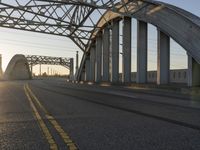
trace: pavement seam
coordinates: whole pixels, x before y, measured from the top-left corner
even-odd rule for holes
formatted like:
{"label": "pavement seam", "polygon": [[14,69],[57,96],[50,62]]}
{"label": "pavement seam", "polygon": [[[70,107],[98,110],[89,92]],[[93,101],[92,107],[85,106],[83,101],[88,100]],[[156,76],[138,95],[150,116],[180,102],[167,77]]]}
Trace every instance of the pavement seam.
{"label": "pavement seam", "polygon": [[70,137],[62,128],[56,120],[46,109],[41,103],[39,100],[35,95],[30,88],[28,84],[26,84],[27,89],[33,98],[33,99],[36,103],[41,109],[45,114],[45,116],[47,119],[52,125],[56,130],[62,139],[69,149],[70,150],[78,150],[78,148],[75,143],[74,143]]}
{"label": "pavement seam", "polygon": [[58,149],[57,145],[50,132],[39,113],[31,98],[31,96],[27,89],[26,85],[24,85],[24,90],[29,102],[33,112],[34,116],[38,123],[44,135],[50,146],[50,149],[53,150],[58,150]]}

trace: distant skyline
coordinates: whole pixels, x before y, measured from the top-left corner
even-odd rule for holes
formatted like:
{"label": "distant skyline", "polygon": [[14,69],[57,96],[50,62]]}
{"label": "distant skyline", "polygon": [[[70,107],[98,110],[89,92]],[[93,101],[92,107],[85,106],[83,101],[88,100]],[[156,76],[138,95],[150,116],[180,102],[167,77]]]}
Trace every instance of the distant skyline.
{"label": "distant skyline", "polygon": [[[12,29],[0,28],[0,53],[3,57],[3,71],[6,67],[11,58],[16,54],[35,55],[44,55],[48,56],[67,57],[71,57],[75,58],[76,52],[78,50],[80,54],[79,59],[80,57],[79,63],[81,60],[82,53],[79,49],[69,38],[43,34],[16,30]],[[157,46],[156,42],[157,38],[156,29],[153,25],[149,25],[149,44],[148,51],[149,49],[148,58],[148,70],[155,70],[156,68],[157,50]],[[187,65],[187,57],[185,52],[176,42],[171,42],[171,61],[172,63],[171,68],[185,68]],[[200,4],[200,0],[161,0],[162,2],[166,2],[182,8],[200,17],[200,10],[199,8]],[[133,31],[132,36],[133,37],[132,44],[132,71],[136,71],[136,23],[133,18]],[[57,66],[51,66],[52,69],[62,74],[66,74],[67,70],[63,67]],[[38,74],[39,70],[39,65],[33,68],[35,73]],[[47,72],[47,66],[43,66],[42,69],[43,71]]]}

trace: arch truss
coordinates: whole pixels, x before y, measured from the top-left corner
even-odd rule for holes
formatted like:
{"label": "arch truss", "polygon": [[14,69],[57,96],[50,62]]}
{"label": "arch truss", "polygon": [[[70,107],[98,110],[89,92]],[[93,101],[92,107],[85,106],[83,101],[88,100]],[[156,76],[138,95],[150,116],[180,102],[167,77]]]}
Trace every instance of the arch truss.
{"label": "arch truss", "polygon": [[[78,45],[83,51],[86,49],[91,38],[92,33],[99,29],[96,25],[98,20],[105,11],[109,9],[118,12],[123,6],[128,12],[127,0],[122,0],[124,1],[118,0],[0,0],[0,26],[4,27],[30,31],[56,35],[68,37]],[[120,2],[122,6],[118,8],[116,4]]]}
{"label": "arch truss", "polygon": [[73,76],[74,65],[73,58],[56,57],[45,56],[33,55],[32,55],[29,55],[25,56],[29,65],[31,69],[30,69],[32,73],[32,67],[36,65],[42,65],[40,64],[51,65],[60,65],[70,70],[70,75]]}
{"label": "arch truss", "polygon": [[27,60],[29,65],[32,66],[40,64],[53,65],[60,65],[68,69],[70,69],[71,62],[70,64],[71,59],[74,59],[72,58],[56,57],[46,56],[32,55],[28,55],[26,56],[25,56]]}

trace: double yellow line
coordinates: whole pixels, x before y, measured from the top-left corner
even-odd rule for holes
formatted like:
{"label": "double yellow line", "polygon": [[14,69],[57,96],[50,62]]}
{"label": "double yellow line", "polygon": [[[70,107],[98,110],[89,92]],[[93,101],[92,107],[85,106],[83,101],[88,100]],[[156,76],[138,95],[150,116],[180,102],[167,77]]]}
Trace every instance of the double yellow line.
{"label": "double yellow line", "polygon": [[50,146],[50,149],[54,150],[58,150],[58,146],[53,138],[53,137],[50,132],[44,121],[41,116],[39,112],[38,111],[37,107],[44,113],[46,118],[52,125],[56,130],[66,145],[69,149],[70,150],[78,150],[77,146],[75,144],[70,138],[69,136],[62,128],[52,115],[50,115],[50,114],[40,102],[36,96],[34,94],[27,83],[26,85],[25,83],[24,87],[25,93],[29,101],[31,107],[33,111],[34,116],[36,119],[44,135]]}

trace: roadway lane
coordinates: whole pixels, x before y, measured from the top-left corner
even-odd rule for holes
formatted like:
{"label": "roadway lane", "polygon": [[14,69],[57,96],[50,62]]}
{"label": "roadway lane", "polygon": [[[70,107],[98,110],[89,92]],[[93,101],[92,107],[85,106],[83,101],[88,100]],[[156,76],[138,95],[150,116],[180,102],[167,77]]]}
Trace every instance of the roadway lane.
{"label": "roadway lane", "polygon": [[[55,142],[60,149],[73,149],[74,146],[81,150],[169,150],[196,150],[200,149],[200,109],[199,105],[190,102],[190,101],[174,98],[163,97],[159,95],[143,94],[131,91],[125,91],[119,88],[113,87],[107,87],[73,84],[61,81],[36,80],[34,81],[28,81],[29,93],[33,103],[44,121],[44,123],[47,127]],[[0,125],[1,139],[4,138],[4,149],[8,148],[13,149],[27,145],[26,149],[41,149],[45,149],[49,146],[48,141],[36,118],[23,89],[24,82],[6,82],[0,83],[1,104],[0,115],[1,124]],[[65,143],[63,135],[67,135],[69,141]],[[12,121],[13,127],[8,126]],[[16,133],[14,129],[21,130]],[[11,112],[14,117],[9,117]],[[19,126],[23,123],[24,128]],[[25,124],[31,123],[28,127]],[[33,100],[35,95],[37,100]],[[20,113],[21,117],[17,117]],[[46,108],[43,111],[42,107]],[[39,101],[40,105],[36,102]]]}
{"label": "roadway lane", "polygon": [[23,87],[24,82],[0,82],[0,149],[10,149],[8,150],[17,149],[48,149],[48,145],[45,140],[32,114],[32,111],[25,95]]}

